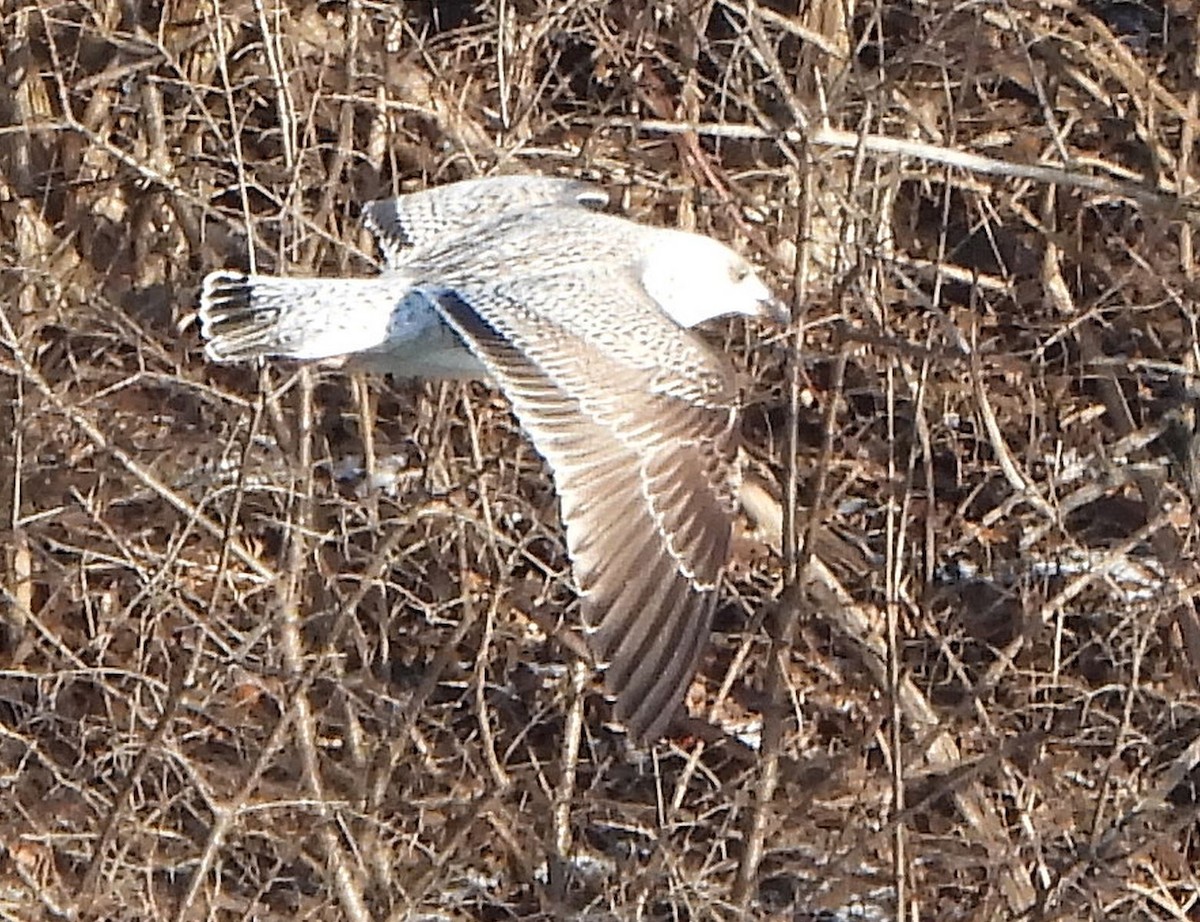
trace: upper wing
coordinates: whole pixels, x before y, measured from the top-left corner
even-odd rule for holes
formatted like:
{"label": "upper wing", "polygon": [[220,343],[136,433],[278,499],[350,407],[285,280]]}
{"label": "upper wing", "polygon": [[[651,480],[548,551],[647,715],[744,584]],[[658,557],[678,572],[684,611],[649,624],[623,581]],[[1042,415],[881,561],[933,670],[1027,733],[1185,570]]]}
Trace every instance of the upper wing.
{"label": "upper wing", "polygon": [[[735,443],[736,406],[723,363],[711,353],[701,369],[632,362],[570,332],[527,303],[562,300],[575,279],[529,278],[507,287],[455,292],[439,299],[438,308],[507,393],[518,419],[553,470],[590,645],[597,659],[608,664],[605,683],[617,699],[615,713],[639,741],[661,736],[690,684],[710,630],[720,579],[728,559],[736,490]],[[615,279],[595,280],[600,298],[631,298],[653,316],[662,316],[638,286]],[[663,317],[662,335],[692,338]]]}
{"label": "upper wing", "polygon": [[439,238],[457,235],[506,212],[550,205],[603,209],[610,199],[604,190],[579,180],[531,175],[509,175],[462,181],[367,203],[362,212],[364,222],[378,240],[388,266],[394,267],[404,264],[412,252]]}

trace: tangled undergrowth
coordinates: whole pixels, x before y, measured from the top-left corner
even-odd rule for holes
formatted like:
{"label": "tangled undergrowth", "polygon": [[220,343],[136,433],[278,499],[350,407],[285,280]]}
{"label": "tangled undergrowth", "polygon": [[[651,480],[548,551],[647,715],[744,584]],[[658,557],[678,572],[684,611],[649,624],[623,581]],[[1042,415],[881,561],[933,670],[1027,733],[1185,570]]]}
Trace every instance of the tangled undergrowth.
{"label": "tangled undergrowth", "polygon": [[[5,918],[702,919],[1187,918],[1197,913],[1198,591],[1194,195],[1200,64],[1194,15],[1182,0],[982,3],[595,2],[257,3],[0,2],[0,886]],[[594,676],[570,652],[573,601],[550,482],[499,396],[484,386],[350,378],[330,370],[215,368],[204,363],[190,318],[202,274],[224,265],[300,274],[375,271],[356,206],[372,198],[496,171],[533,171],[595,179],[640,221],[703,230],[749,254],[796,307],[792,331],[718,323],[708,333],[743,370],[750,514],[686,724],[653,752],[634,751],[611,725]]]}

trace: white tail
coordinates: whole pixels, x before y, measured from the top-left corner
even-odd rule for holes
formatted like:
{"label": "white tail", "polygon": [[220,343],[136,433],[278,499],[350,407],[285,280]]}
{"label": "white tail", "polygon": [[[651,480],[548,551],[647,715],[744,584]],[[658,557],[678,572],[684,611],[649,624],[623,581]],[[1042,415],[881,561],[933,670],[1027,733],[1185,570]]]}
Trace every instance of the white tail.
{"label": "white tail", "polygon": [[302,359],[322,359],[368,350],[387,342],[393,313],[409,292],[408,284],[396,274],[364,279],[307,279],[245,274],[224,270],[211,273],[204,279],[200,301],[199,320],[207,357],[213,362],[228,363],[269,356]]}

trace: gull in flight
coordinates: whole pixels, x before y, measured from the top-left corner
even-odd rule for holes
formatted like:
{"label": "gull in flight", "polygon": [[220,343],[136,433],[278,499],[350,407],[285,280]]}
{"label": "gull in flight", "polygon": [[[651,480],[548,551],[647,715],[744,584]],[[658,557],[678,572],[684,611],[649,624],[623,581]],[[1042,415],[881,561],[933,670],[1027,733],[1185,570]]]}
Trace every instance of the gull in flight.
{"label": "gull in flight", "polygon": [[732,368],[689,329],[707,319],[731,313],[784,321],[787,314],[745,259],[712,238],[677,230],[650,227],[604,212],[606,192],[580,181],[527,174],[465,181],[366,204],[362,218],[383,249],[385,270],[370,278],[286,278],[221,270],[206,276],[198,315],[207,358],[222,363],[273,357],[309,360],[343,358],[349,367],[415,377],[489,379],[506,393],[518,420],[553,473],[589,647],[615,700],[614,714],[638,742],[652,742],[663,735],[690,685],[709,633],[721,578],[728,562],[739,478],[736,456],[738,399]]}

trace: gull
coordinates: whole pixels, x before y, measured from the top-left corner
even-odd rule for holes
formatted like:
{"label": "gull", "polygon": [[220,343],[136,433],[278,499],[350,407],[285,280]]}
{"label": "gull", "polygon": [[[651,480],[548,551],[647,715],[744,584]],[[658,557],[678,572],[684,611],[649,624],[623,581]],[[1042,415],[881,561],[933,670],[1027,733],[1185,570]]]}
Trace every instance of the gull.
{"label": "gull", "polygon": [[463,181],[366,204],[361,215],[382,249],[384,271],[368,278],[295,278],[217,270],[203,281],[198,315],[207,359],[220,363],[272,358],[343,361],[345,367],[432,379],[484,379],[498,385],[554,478],[588,646],[615,701],[614,714],[638,744],[662,737],[688,690],[708,638],[722,575],[728,564],[740,474],[737,458],[738,393],[733,368],[690,329],[707,319],[732,314],[786,320],[786,311],[744,258],[712,237],[650,226],[605,212],[609,196],[598,187],[573,179],[517,175]]}

